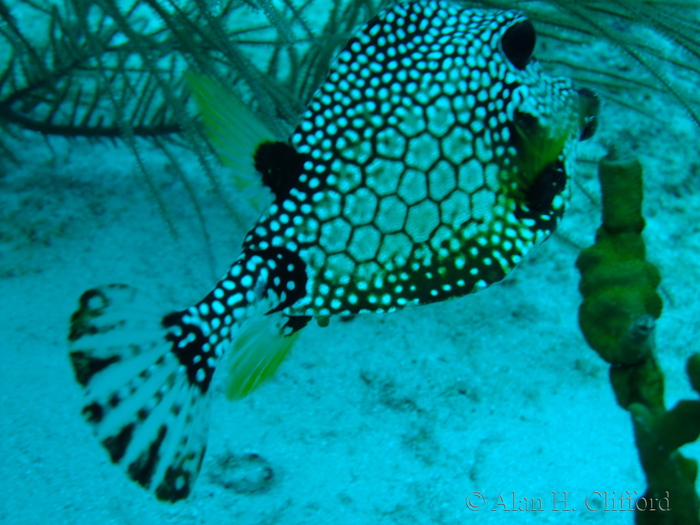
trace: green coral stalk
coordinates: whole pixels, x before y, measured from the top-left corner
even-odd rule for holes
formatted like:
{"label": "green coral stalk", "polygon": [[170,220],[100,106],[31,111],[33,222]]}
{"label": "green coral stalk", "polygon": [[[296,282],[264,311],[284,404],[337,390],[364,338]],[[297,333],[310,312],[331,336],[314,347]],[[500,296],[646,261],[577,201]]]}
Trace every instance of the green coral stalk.
{"label": "green coral stalk", "polygon": [[602,190],[603,212],[603,223],[597,233],[595,245],[581,252],[577,264],[582,276],[580,287],[584,299],[580,312],[581,328],[588,344],[610,364],[635,364],[646,358],[651,350],[654,321],[660,317],[662,308],[661,299],[656,290],[660,282],[660,275],[655,266],[645,260],[645,247],[641,234],[645,224],[641,213],[642,193],[642,168],[637,160],[618,160],[611,154],[601,160],[599,174]]}
{"label": "green coral stalk", "polygon": [[[700,525],[700,500],[695,491],[697,463],[682,456],[678,448],[697,439],[700,434],[700,400],[682,401],[669,411],[664,408],[664,378],[653,354],[655,324],[662,311],[662,302],[657,290],[660,280],[659,270],[645,259],[645,245],[641,234],[645,224],[641,211],[643,195],[642,168],[638,160],[621,158],[613,151],[600,161],[599,170],[603,207],[603,223],[597,232],[595,244],[581,252],[576,264],[581,274],[580,290],[584,298],[579,311],[579,325],[588,344],[610,365],[610,379],[619,405],[631,413],[640,461],[646,474],[648,489],[636,504],[635,523],[654,525]],[[693,388],[700,393],[700,355],[695,355],[688,360],[687,370]]]}

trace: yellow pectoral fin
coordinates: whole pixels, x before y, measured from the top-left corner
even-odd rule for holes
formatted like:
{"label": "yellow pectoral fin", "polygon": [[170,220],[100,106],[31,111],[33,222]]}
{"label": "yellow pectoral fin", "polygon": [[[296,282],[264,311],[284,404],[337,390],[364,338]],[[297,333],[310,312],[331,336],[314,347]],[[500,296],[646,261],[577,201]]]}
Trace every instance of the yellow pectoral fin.
{"label": "yellow pectoral fin", "polygon": [[197,107],[201,115],[206,134],[214,148],[221,163],[225,166],[232,169],[234,173],[234,182],[238,189],[261,186],[261,180],[254,167],[254,156],[259,145],[266,142],[273,142],[278,140],[274,133],[233,93],[206,76],[185,71],[184,76],[187,85],[192,94]]}
{"label": "yellow pectoral fin", "polygon": [[229,373],[225,383],[225,389],[226,397],[231,400],[242,399],[259,387],[262,383],[273,375],[282,362],[297,339],[300,332],[296,332],[290,336],[286,336],[281,333],[277,316],[265,316],[244,326],[229,350],[229,358],[227,365]]}
{"label": "yellow pectoral fin", "polygon": [[517,181],[522,188],[526,188],[533,184],[543,170],[560,156],[566,143],[570,138],[570,133],[561,132],[552,136],[545,128],[531,125],[523,128],[516,123],[516,129],[519,136],[520,145],[518,155],[518,166],[522,180]]}

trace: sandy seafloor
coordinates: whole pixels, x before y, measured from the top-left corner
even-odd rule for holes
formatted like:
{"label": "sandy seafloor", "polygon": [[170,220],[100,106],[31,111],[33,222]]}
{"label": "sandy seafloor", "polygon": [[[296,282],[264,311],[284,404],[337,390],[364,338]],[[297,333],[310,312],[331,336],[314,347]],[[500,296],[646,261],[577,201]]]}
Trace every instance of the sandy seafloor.
{"label": "sandy seafloor", "polygon": [[[560,233],[541,246],[506,281],[474,296],[388,315],[369,315],[304,330],[292,353],[272,380],[241,402],[229,403],[221,393],[214,396],[208,454],[192,497],[176,505],[158,502],[113,466],[81,417],[82,397],[67,358],[66,337],[69,317],[84,289],[109,282],[128,282],[150,293],[168,309],[184,307],[203,297],[236,256],[245,230],[226,213],[220,199],[208,193],[195,161],[183,153],[182,164],[199,186],[212,243],[213,269],[189,199],[162,156],[143,147],[160,189],[174,213],[180,240],[171,239],[125,147],[53,139],[53,154],[42,139],[28,134],[16,147],[20,167],[2,161],[0,179],[0,329],[3,341],[0,374],[0,523],[25,524],[372,524],[633,523],[633,513],[607,509],[595,493],[615,495],[645,491],[628,414],[616,405],[607,378],[607,366],[584,342],[577,327],[578,275],[573,265],[578,251],[570,242],[590,244],[600,210],[578,190]],[[658,358],[666,374],[668,405],[683,397],[694,398],[683,372],[685,359],[700,348],[697,343],[699,222],[698,132],[681,111],[663,99],[645,98],[634,101],[658,116],[656,121],[606,105],[598,135],[583,147],[578,181],[593,194],[597,193],[592,162],[604,152],[601,144],[613,140],[637,152],[645,167],[648,254],[663,274],[664,313],[658,324]],[[514,510],[530,499],[542,499],[542,511]],[[469,510],[464,500],[479,503],[477,492],[486,498],[478,510]],[[699,446],[684,448],[689,457],[700,458]],[[251,224],[255,216],[242,210],[242,223]],[[265,462],[247,460],[252,452]]]}

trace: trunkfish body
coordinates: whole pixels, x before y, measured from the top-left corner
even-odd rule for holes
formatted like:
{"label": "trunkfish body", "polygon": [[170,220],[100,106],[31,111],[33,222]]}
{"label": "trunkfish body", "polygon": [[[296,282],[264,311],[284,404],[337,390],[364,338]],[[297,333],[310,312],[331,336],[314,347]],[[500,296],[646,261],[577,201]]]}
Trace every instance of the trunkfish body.
{"label": "trunkfish body", "polygon": [[574,89],[568,80],[548,78],[532,58],[535,30],[522,13],[465,8],[448,2],[417,2],[397,5],[380,13],[357,31],[340,53],[289,140],[278,140],[239,103],[224,101],[221,87],[192,74],[187,79],[203,115],[205,124],[225,163],[239,170],[258,171],[275,200],[245,238],[242,253],[217,285],[199,304],[163,316],[141,293],[126,285],[111,285],[86,291],[71,319],[70,354],[78,382],[85,388],[87,400],[83,413],[114,462],[123,466],[130,477],[164,500],[175,501],[189,495],[205,453],[212,377],[225,352],[231,376],[227,388],[230,398],[244,397],[277,369],[299,331],[312,317],[384,312],[470,294],[504,278],[528,252],[554,232],[569,202],[574,145],[594,132],[598,100],[590,91]]}

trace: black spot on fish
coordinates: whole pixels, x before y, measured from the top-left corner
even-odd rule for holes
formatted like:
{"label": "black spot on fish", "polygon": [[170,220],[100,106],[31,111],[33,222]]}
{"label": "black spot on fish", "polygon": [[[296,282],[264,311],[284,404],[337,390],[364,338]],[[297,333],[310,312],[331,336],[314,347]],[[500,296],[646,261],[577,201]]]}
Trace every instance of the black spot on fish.
{"label": "black spot on fish", "polygon": [[[275,268],[268,268],[269,273],[268,288],[275,292],[279,297],[283,292],[285,297],[278,306],[266,313],[272,313],[283,310],[305,296],[308,277],[306,273],[306,265],[298,254],[285,248],[270,247],[261,251],[250,251],[249,254],[258,254],[266,260],[275,262]],[[279,278],[279,285],[275,284],[275,278]],[[288,287],[291,281],[293,284],[293,288]]]}
{"label": "black spot on fish", "polygon": [[129,465],[128,472],[132,479],[145,487],[149,486],[159,455],[159,450],[167,433],[167,427],[163,424],[159,430],[156,439],[152,442],[147,451],[143,452],[134,462]]}
{"label": "black spot on fish", "polygon": [[150,411],[149,411],[144,408],[142,408],[137,411],[137,419],[141,422],[145,421],[146,418],[150,415]]}
{"label": "black spot on fish", "polygon": [[135,427],[135,423],[130,423],[122,428],[120,432],[115,436],[109,437],[102,441],[103,446],[106,448],[110,455],[112,462],[117,463],[121,460],[125,453],[128,446],[131,441]]}
{"label": "black spot on fish", "polygon": [[564,191],[567,178],[563,164],[559,159],[544,168],[535,178],[525,192],[525,203],[532,212],[540,214],[545,213],[551,210],[554,197]]}
{"label": "black spot on fish", "polygon": [[311,316],[289,316],[284,326],[291,329],[290,335],[302,329],[309,323],[312,318]]}
{"label": "black spot on fish", "polygon": [[[101,290],[91,289],[82,294],[79,300],[79,308],[71,315],[68,340],[72,342],[77,340],[84,336],[108,332],[123,325],[123,321],[118,322],[110,325],[98,326],[93,321],[97,318],[103,315],[104,311],[112,304]],[[113,284],[110,288],[118,289],[125,288],[125,285]]]}
{"label": "black spot on fish", "polygon": [[115,392],[109,398],[107,404],[108,404],[110,408],[115,408],[119,405],[120,401],[119,394]]}
{"label": "black spot on fish", "polygon": [[262,181],[273,193],[277,200],[282,200],[287,196],[290,190],[298,180],[303,170],[305,156],[300,154],[291,146],[284,142],[278,141],[276,142],[263,142],[257,148],[254,155],[254,165],[256,169],[262,176]]}
{"label": "black spot on fish", "polygon": [[82,412],[88,422],[97,424],[101,422],[104,416],[104,411],[103,407],[99,403],[93,402],[83,408]]}
{"label": "black spot on fish", "polygon": [[156,497],[162,501],[175,501],[183,499],[187,497],[191,491],[192,485],[195,481],[193,473],[199,472],[207,447],[203,447],[199,452],[198,459],[193,451],[185,460],[190,461],[197,461],[192,470],[187,469],[182,466],[182,462],[175,466],[168,467],[163,480],[158,486],[155,491]]}
{"label": "black spot on fish", "polygon": [[120,361],[120,357],[116,355],[108,358],[98,358],[90,356],[82,351],[70,352],[70,358],[73,366],[76,379],[82,386],[86,386],[92,377],[97,373],[106,368],[110,365]]}
{"label": "black spot on fish", "polygon": [[[69,341],[75,341],[86,335],[93,335],[98,333],[98,328],[92,323],[93,319],[101,315],[106,305],[105,296],[96,290],[88,290],[79,298],[79,307],[72,315],[70,319],[70,327],[68,337]],[[98,299],[100,302],[96,307],[95,303]]]}
{"label": "black spot on fish", "polygon": [[[521,184],[522,198],[521,205],[516,208],[515,214],[518,219],[533,219],[540,223],[543,216],[548,215],[553,211],[552,206],[554,198],[566,189],[567,177],[562,160],[559,158],[541,168],[538,173],[529,173],[525,170],[526,177]],[[539,122],[534,116],[524,112],[516,111],[514,117],[514,122],[508,124],[511,138],[510,142],[525,158],[533,153],[526,151],[533,146],[527,143],[528,137],[539,133]],[[548,224],[536,225],[535,229],[548,229],[553,226],[545,220]]]}

